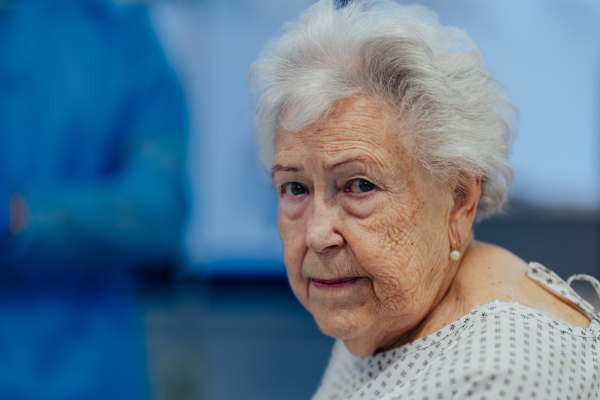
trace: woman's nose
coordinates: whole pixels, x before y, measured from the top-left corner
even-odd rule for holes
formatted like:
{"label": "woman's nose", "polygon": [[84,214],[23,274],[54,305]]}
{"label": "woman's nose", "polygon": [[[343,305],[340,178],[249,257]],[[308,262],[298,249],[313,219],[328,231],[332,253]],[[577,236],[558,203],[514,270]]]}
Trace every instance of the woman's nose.
{"label": "woman's nose", "polygon": [[316,252],[324,252],[343,247],[345,240],[340,230],[341,223],[336,206],[324,200],[315,200],[311,205],[310,215],[307,222],[306,233],[306,244],[308,248]]}

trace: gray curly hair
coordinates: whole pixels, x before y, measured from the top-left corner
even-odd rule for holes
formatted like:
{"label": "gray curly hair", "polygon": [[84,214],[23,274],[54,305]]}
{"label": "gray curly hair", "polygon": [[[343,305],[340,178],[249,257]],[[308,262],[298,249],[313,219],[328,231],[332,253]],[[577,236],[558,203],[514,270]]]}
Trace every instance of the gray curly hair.
{"label": "gray curly hair", "polygon": [[512,170],[508,160],[517,111],[511,100],[490,75],[475,44],[463,30],[440,25],[437,15],[424,7],[415,5],[403,6],[387,0],[353,0],[344,7],[337,7],[335,0],[321,0],[302,14],[298,22],[286,24],[286,33],[268,46],[265,55],[253,63],[250,70],[250,83],[261,93],[255,109],[257,129],[256,139],[262,165],[270,170],[274,157],[274,139],[286,110],[294,109],[293,116],[284,118],[286,130],[298,131],[316,122],[323,121],[340,101],[361,96],[385,101],[395,110],[400,132],[407,132],[402,138],[407,149],[433,177],[450,184],[460,182],[460,176],[482,177],[482,194],[478,208],[478,218],[502,208],[512,179]]}

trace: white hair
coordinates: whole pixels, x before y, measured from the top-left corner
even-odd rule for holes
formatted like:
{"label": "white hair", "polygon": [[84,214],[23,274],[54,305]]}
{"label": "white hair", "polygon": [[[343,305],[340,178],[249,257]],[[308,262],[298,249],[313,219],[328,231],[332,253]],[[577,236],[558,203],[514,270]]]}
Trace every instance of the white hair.
{"label": "white hair", "polygon": [[411,156],[416,157],[431,175],[450,184],[460,184],[460,176],[482,177],[482,195],[478,209],[478,218],[502,207],[512,180],[512,170],[507,160],[516,114],[515,106],[491,76],[484,64],[480,52],[467,34],[459,29],[440,25],[436,14],[420,5],[402,6],[388,0],[353,0],[344,7],[336,7],[336,0],[321,0],[302,14],[298,22],[286,24],[286,33],[268,46],[265,55],[252,64],[250,71],[251,83],[261,94],[255,109],[257,128],[256,143],[259,148],[261,162],[267,168],[271,167],[274,157],[274,140],[284,112],[294,108],[293,116],[285,118],[286,129],[298,131],[316,122],[323,121],[340,101],[362,96],[385,102],[394,110],[402,138]]}

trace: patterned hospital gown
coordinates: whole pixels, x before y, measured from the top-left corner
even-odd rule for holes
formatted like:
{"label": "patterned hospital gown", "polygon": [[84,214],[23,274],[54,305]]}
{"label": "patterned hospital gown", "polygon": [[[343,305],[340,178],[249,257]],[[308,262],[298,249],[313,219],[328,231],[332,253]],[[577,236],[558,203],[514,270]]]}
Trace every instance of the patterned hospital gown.
{"label": "patterned hospital gown", "polygon": [[[495,400],[500,399],[547,399],[568,400],[600,398],[600,364],[598,354],[600,343],[600,314],[556,274],[537,263],[531,263],[527,272],[529,276],[575,304],[592,321],[589,328],[574,327],[542,311],[515,303],[494,302],[479,307],[439,331],[395,349],[371,357],[359,358],[350,354],[340,340],[335,343],[330,361],[321,384],[313,400],[353,399],[360,400],[376,399],[391,400],[409,399],[420,400],[459,399]],[[591,279],[596,290],[600,291],[600,286],[594,278],[578,275],[568,279]]]}

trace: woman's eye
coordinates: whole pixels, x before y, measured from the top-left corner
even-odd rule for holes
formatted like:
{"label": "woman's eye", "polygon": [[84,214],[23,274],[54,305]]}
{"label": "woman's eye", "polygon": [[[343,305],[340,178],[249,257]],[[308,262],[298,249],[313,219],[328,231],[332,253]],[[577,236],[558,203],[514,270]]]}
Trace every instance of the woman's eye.
{"label": "woman's eye", "polygon": [[292,182],[284,185],[284,191],[286,195],[293,196],[298,196],[307,193],[307,189],[301,184],[297,182]]}
{"label": "woman's eye", "polygon": [[351,181],[349,186],[349,190],[355,193],[363,193],[368,192],[375,188],[374,184],[364,179],[358,179]]}

